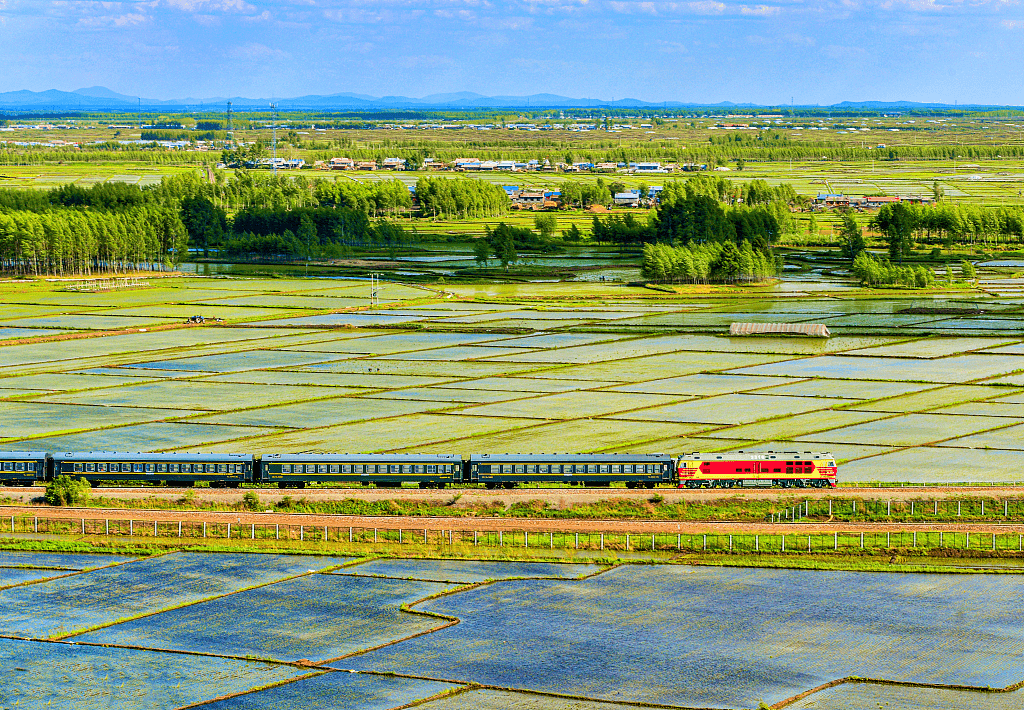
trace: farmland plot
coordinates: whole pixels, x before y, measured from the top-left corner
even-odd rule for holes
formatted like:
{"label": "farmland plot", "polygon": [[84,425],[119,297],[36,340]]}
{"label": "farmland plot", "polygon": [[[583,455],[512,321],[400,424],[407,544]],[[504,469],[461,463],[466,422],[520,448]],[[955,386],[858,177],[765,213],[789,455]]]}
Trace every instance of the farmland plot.
{"label": "farmland plot", "polygon": [[0,551],[0,567],[48,568],[66,570],[81,570],[97,568],[130,561],[136,558],[117,555],[96,555],[76,553],[29,552],[18,551]]}
{"label": "farmland plot", "polygon": [[550,578],[573,579],[591,575],[603,570],[600,566],[588,564],[566,564],[539,562],[500,562],[461,560],[380,559],[374,560],[333,572],[337,575],[372,576],[405,579],[420,579],[440,582],[471,583],[500,579],[521,578]]}
{"label": "farmland plot", "polygon": [[418,710],[507,710],[512,707],[518,710],[636,710],[637,706],[632,704],[622,704],[611,702],[587,701],[516,692],[475,689],[454,694],[418,705]]}
{"label": "farmland plot", "polygon": [[1024,704],[1024,691],[1004,693],[935,688],[901,687],[869,683],[846,683],[811,695],[788,706],[791,710],[862,710],[866,708],[894,707],[902,710],[1015,710]]}
{"label": "farmland plot", "polygon": [[602,700],[661,703],[697,707],[751,708],[761,701],[772,704],[838,677],[850,675],[914,682],[1004,687],[1024,678],[1024,632],[1015,620],[1024,592],[1014,578],[998,576],[928,575],[663,567],[626,567],[582,581],[505,581],[422,604],[422,609],[460,617],[458,625],[347,661],[355,668],[415,673],[517,688],[580,695]]}
{"label": "farmland plot", "polygon": [[68,574],[67,570],[45,569],[11,568],[0,567],[0,589],[17,585],[51,578],[63,575]]}
{"label": "farmland plot", "polygon": [[40,708],[44,707],[71,708],[78,710],[106,710],[110,708],[133,708],[159,710],[198,702],[231,693],[236,693],[303,675],[305,671],[295,667],[223,658],[206,658],[128,649],[106,648],[0,639],[0,707]]}
{"label": "farmland plot", "polygon": [[27,440],[10,446],[51,451],[109,451],[114,450],[158,452],[171,449],[185,448],[193,452],[196,448],[244,438],[265,436],[282,430],[262,427],[239,427],[210,424],[194,424],[183,422],[156,422],[144,424],[106,428],[87,432],[64,434]]}
{"label": "farmland plot", "polygon": [[[422,413],[373,420],[371,437],[367,437],[367,425],[361,422],[311,429],[300,429],[257,439],[262,450],[294,451],[391,452],[407,449],[418,452],[455,449],[450,440],[474,436],[485,436],[495,433],[512,436],[523,427],[537,425],[537,421],[532,419],[484,417],[467,418],[442,414]],[[225,448],[214,446],[214,450],[225,451]],[[232,444],[228,448],[237,450],[238,445]]]}
{"label": "farmland plot", "polygon": [[453,684],[418,679],[338,672],[329,672],[260,691],[237,696],[202,706],[206,710],[294,710],[298,708],[305,710],[336,710],[340,708],[355,710],[390,710],[408,705],[458,687]]}
{"label": "farmland plot", "polygon": [[144,646],[150,648],[245,656],[284,661],[307,659],[319,662],[376,646],[442,626],[447,621],[401,611],[400,606],[458,587],[444,583],[322,574],[312,574],[118,624],[76,637],[78,641],[105,644]]}
{"label": "farmland plot", "polygon": [[90,627],[180,604],[192,603],[210,597],[340,564],[342,558],[261,554],[175,553],[97,570],[34,585],[0,591],[0,633],[39,638],[64,635]]}

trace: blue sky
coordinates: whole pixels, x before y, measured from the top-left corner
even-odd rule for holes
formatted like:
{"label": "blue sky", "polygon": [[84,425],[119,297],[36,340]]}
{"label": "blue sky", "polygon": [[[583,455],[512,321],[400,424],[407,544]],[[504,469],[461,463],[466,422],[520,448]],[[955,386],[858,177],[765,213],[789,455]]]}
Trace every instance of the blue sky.
{"label": "blue sky", "polygon": [[736,102],[822,104],[846,100],[901,100],[1024,105],[1024,0],[696,0],[685,2],[619,0],[0,0],[0,91],[63,89],[102,85],[121,93],[161,99],[220,96],[281,97],[344,92],[415,96],[468,90],[487,95],[553,93],[574,97],[635,98],[650,101]]}

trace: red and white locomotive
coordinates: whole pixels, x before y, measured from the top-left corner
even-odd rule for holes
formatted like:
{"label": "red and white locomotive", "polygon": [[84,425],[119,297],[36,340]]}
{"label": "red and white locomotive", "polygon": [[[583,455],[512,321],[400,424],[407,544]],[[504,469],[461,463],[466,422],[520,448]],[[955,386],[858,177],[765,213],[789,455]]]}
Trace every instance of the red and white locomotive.
{"label": "red and white locomotive", "polygon": [[796,488],[835,488],[837,484],[837,468],[835,459],[831,453],[785,451],[785,452],[768,451],[752,452],[739,451],[717,454],[694,453],[680,456],[677,461],[678,488],[729,488],[741,486]]}

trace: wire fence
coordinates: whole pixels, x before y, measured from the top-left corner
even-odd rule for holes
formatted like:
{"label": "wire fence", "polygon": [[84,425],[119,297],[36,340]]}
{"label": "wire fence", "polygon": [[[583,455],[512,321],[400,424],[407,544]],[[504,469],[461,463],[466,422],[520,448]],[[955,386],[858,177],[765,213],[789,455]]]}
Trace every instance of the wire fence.
{"label": "wire fence", "polygon": [[92,518],[62,518],[14,516],[0,519],[0,533],[137,538],[141,541],[174,538],[183,540],[234,541],[286,541],[302,543],[342,543],[356,545],[527,548],[559,550],[748,553],[815,553],[888,550],[929,550],[938,549],[1013,552],[1024,552],[1024,534],[939,531],[889,531],[796,532],[781,534],[703,534],[497,530],[453,530],[422,528],[381,528],[217,522],[186,520],[143,520]]}

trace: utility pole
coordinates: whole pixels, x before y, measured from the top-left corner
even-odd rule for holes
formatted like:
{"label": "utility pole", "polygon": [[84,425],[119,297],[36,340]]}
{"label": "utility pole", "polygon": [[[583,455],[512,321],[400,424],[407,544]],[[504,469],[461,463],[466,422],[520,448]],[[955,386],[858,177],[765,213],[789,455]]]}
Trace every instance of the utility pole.
{"label": "utility pole", "polygon": [[370,306],[380,305],[379,295],[380,285],[380,278],[383,274],[376,272],[370,273],[371,283],[370,302]]}
{"label": "utility pole", "polygon": [[276,152],[276,114],[277,104],[271,103],[270,107],[272,111],[272,142],[273,156],[272,165],[275,178],[277,173]]}
{"label": "utility pole", "polygon": [[233,143],[233,123],[232,102],[228,100],[227,105],[227,140],[229,144]]}

